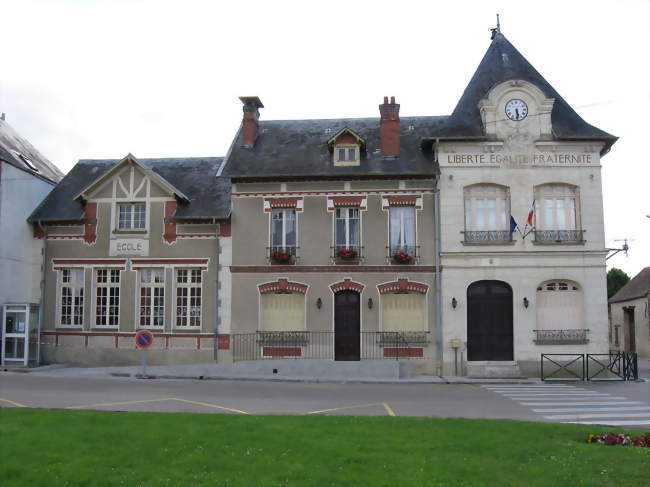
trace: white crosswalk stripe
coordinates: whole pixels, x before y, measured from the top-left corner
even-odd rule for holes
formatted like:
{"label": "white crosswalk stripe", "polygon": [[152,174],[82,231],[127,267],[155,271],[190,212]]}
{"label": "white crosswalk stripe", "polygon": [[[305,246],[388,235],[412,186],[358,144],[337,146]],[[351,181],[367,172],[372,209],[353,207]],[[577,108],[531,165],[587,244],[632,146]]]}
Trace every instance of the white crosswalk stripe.
{"label": "white crosswalk stripe", "polygon": [[[518,385],[486,385],[482,388],[512,400],[523,406],[531,407],[531,411],[537,414],[542,414],[544,419],[566,423],[579,424],[595,424],[615,426],[639,426],[650,425],[650,406],[641,401],[631,401],[626,398],[566,384]],[[563,414],[548,414],[550,413],[565,413]]]}

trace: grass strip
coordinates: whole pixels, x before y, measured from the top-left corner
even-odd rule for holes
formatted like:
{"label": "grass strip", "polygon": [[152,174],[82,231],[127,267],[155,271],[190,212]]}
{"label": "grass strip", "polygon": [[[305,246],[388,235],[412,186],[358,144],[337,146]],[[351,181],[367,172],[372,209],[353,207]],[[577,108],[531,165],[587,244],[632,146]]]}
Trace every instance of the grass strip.
{"label": "grass strip", "polygon": [[650,448],[609,447],[585,443],[588,433],[598,433],[613,429],[593,426],[490,420],[349,416],[247,416],[220,414],[155,413],[45,410],[0,408],[0,483],[3,487],[16,486],[281,486],[530,486],[645,485],[650,475]]}

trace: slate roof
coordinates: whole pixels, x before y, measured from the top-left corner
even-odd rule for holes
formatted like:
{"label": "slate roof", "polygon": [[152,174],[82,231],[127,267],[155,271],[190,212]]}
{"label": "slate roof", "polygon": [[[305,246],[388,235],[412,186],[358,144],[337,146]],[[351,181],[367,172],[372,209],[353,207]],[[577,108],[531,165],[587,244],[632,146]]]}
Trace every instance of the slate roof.
{"label": "slate roof", "polygon": [[0,159],[28,173],[52,183],[56,183],[62,179],[64,175],[59,169],[44,156],[28,141],[21,136],[4,120],[0,119]]}
{"label": "slate roof", "polygon": [[646,267],[624,286],[613,296],[609,299],[609,303],[613,303],[631,300],[647,296],[650,292],[650,267]]}
{"label": "slate roof", "polygon": [[[216,218],[221,219],[229,217],[231,206],[230,199],[231,185],[228,179],[215,177],[223,161],[223,157],[194,157],[190,158],[164,158],[136,159],[140,164],[156,173],[190,198],[189,204],[180,202],[174,216],[177,219]],[[86,159],[79,161],[30,216],[27,221],[36,222],[78,221],[84,218],[84,206],[82,202],[73,198],[90,184],[111,169],[121,159],[112,159],[98,160]]]}
{"label": "slate roof", "polygon": [[[420,140],[441,125],[445,117],[428,116],[424,117],[400,117],[400,156],[396,159],[385,158],[379,153],[380,143],[380,118],[316,119],[312,120],[260,121],[258,137],[253,148],[242,148],[242,130],[238,132],[222,175],[236,179],[245,178],[258,179],[284,177],[292,178],[364,176],[432,176],[440,172],[432,152],[420,149]],[[362,152],[360,166],[334,166],[327,141],[342,128],[349,128],[366,140],[366,150]]]}
{"label": "slate roof", "polygon": [[591,139],[604,141],[606,145],[600,154],[605,154],[618,138],[585,122],[554,89],[544,78],[506,38],[503,34],[497,33],[453,112],[439,132],[430,137],[449,138],[465,138],[486,137],[478,106],[479,101],[486,96],[492,88],[505,81],[515,79],[529,81],[541,89],[548,98],[554,98],[555,102],[551,113],[553,134],[557,139]]}

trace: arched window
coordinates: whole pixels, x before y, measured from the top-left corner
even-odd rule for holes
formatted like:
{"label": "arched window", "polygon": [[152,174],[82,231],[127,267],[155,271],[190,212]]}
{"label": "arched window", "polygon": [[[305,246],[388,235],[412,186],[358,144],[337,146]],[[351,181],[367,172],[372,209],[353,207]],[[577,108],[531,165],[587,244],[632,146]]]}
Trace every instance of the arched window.
{"label": "arched window", "polygon": [[584,309],[583,294],[582,290],[578,284],[572,281],[562,280],[547,281],[538,286],[536,295],[537,321],[537,328],[543,330],[561,330],[584,329]]}
{"label": "arched window", "polygon": [[577,187],[569,184],[554,184],[542,184],[535,188],[535,241],[545,243],[580,242],[584,238],[580,223],[579,196]]}
{"label": "arched window", "polygon": [[464,237],[465,243],[476,243],[500,241],[511,241],[511,234],[509,230],[510,196],[508,187],[494,184],[476,184],[464,188],[465,226]]}

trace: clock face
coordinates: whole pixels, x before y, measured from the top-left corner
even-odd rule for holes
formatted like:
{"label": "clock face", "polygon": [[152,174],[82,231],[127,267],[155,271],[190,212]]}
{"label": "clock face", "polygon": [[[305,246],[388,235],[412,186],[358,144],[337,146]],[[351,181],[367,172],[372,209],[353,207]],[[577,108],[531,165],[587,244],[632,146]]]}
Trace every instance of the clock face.
{"label": "clock face", "polygon": [[508,118],[514,121],[521,121],[527,116],[528,112],[528,106],[523,100],[519,99],[512,99],[506,103],[505,112]]}

